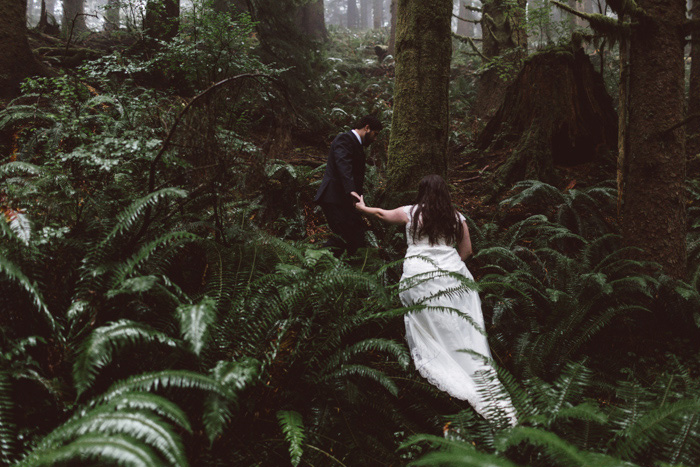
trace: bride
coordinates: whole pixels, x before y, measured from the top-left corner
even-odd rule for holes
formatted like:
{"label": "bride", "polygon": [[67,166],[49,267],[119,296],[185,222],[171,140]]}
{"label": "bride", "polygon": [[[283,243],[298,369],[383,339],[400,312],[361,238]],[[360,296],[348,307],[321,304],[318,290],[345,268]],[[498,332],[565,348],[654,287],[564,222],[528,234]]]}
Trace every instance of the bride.
{"label": "bride", "polygon": [[356,210],[391,224],[405,225],[408,247],[403,265],[400,298],[404,306],[422,306],[419,310],[405,315],[406,337],[416,368],[430,383],[458,399],[468,401],[478,413],[488,419],[507,417],[511,425],[516,423],[515,411],[504,389],[496,382],[501,397],[488,405],[477,389],[477,380],[496,374],[488,361],[491,355],[484,329],[484,323],[479,296],[474,290],[465,290],[463,278],[474,279],[463,261],[473,253],[465,217],[454,209],[446,183],[439,175],[428,175],[420,181],[416,204],[388,210],[366,206],[363,196],[357,196]]}

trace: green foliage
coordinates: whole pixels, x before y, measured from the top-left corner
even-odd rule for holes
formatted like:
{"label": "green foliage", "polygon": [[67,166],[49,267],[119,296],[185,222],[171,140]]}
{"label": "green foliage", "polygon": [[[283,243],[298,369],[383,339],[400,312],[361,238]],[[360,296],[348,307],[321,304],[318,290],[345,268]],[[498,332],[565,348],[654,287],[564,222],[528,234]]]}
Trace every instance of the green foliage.
{"label": "green foliage", "polygon": [[289,448],[292,465],[296,467],[301,460],[303,452],[302,445],[305,439],[303,423],[301,415],[297,412],[293,411],[278,411],[276,415],[283,432],[286,440],[289,444]]}

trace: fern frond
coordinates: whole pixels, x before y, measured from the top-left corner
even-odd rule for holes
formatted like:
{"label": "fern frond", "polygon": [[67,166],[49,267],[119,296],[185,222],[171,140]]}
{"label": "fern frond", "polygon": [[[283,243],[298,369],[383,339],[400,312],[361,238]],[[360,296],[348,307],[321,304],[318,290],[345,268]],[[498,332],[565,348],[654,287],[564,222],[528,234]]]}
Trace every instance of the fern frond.
{"label": "fern frond", "polygon": [[324,364],[325,372],[338,366],[349,362],[354,356],[371,352],[381,352],[389,354],[395,357],[402,368],[406,369],[410,362],[410,357],[404,345],[402,345],[394,341],[386,339],[372,338],[374,339],[366,339],[346,347],[340,350],[328,358]]}
{"label": "fern frond", "polygon": [[398,388],[391,378],[382,372],[377,370],[363,365],[354,364],[350,365],[344,365],[339,369],[329,374],[327,374],[320,379],[320,382],[325,382],[337,379],[343,379],[352,376],[357,376],[375,381],[383,387],[390,393],[396,397],[398,394]]}
{"label": "fern frond", "polygon": [[187,416],[183,410],[178,405],[167,399],[156,394],[141,392],[127,392],[109,401],[105,406],[112,408],[116,411],[121,411],[125,410],[134,411],[150,411],[178,426],[189,433],[193,431]]}
{"label": "fern frond", "polygon": [[9,466],[17,453],[16,450],[17,430],[12,413],[14,406],[10,392],[11,388],[10,375],[5,371],[0,371],[0,460]]}
{"label": "fern frond", "polygon": [[675,433],[678,428],[678,424],[685,416],[700,414],[700,401],[693,399],[686,399],[667,404],[646,413],[637,420],[629,429],[620,443],[616,447],[615,452],[621,456],[630,459],[652,443],[663,443],[668,437],[670,433]]}
{"label": "fern frond", "polygon": [[20,285],[31,298],[34,305],[39,311],[44,320],[57,338],[62,339],[59,333],[62,327],[55,319],[45,303],[42,295],[39,291],[37,287],[16,265],[0,254],[0,272],[8,279]]}
{"label": "fern frond", "polygon": [[18,161],[12,161],[0,165],[0,177],[4,177],[19,173],[30,175],[38,175],[42,173],[43,169],[36,165],[30,163]]}
{"label": "fern frond", "polygon": [[89,412],[82,417],[70,420],[47,435],[32,452],[32,457],[38,455],[44,451],[55,449],[73,439],[92,433],[98,433],[108,435],[121,435],[136,440],[156,450],[167,460],[170,465],[181,467],[188,465],[182,442],[179,436],[175,434],[169,425],[156,416],[145,412],[115,412],[109,408],[98,408]]}
{"label": "fern frond", "polygon": [[114,354],[128,345],[133,345],[137,343],[159,343],[175,349],[183,344],[179,341],[162,332],[140,323],[128,320],[119,320],[94,330],[85,339],[81,345],[73,366],[73,379],[79,394],[90,388],[96,377],[98,372],[112,361]]}
{"label": "fern frond", "polygon": [[205,401],[202,419],[206,432],[211,442],[222,433],[225,426],[231,421],[231,405],[237,402],[239,392],[258,381],[261,365],[258,360],[251,358],[245,358],[237,362],[220,361],[211,371],[211,375],[222,387],[226,394],[225,396],[214,393],[208,395]]}
{"label": "fern frond", "polygon": [[161,388],[175,388],[196,389],[208,392],[216,393],[226,397],[227,393],[216,380],[210,377],[186,370],[161,370],[163,371],[149,372],[129,377],[114,384],[104,393],[93,400],[93,403],[106,403],[128,392],[143,391],[149,392],[157,390]]}
{"label": "fern frond", "polygon": [[28,467],[53,466],[73,460],[81,461],[90,460],[100,462],[113,463],[120,466],[135,467],[157,466],[162,465],[162,459],[149,447],[132,438],[118,435],[88,434],[78,438],[69,444],[61,448],[31,455],[16,466],[19,467]]}
{"label": "fern frond", "polygon": [[118,266],[115,271],[112,281],[111,280],[112,287],[120,286],[123,281],[152,257],[155,252],[167,246],[172,246],[173,243],[178,246],[182,245],[186,242],[198,240],[197,236],[188,232],[170,232],[142,246],[139,251]]}
{"label": "fern frond", "polygon": [[180,331],[183,338],[189,345],[192,351],[199,356],[206,343],[210,328],[216,319],[217,315],[216,304],[213,299],[206,297],[196,304],[182,305],[176,309],[176,315],[180,325]]}
{"label": "fern frond", "polygon": [[561,438],[554,433],[541,429],[523,426],[519,426],[503,432],[498,437],[496,441],[496,445],[499,451],[504,451],[509,448],[524,443],[542,448],[547,455],[553,459],[556,459],[556,463],[571,466],[579,466],[586,467],[597,464],[591,463],[591,459],[587,454]]}
{"label": "fern frond", "polygon": [[294,411],[281,410],[276,413],[278,421],[286,440],[289,444],[289,449],[292,465],[295,467],[299,465],[303,452],[302,446],[305,439],[305,435],[302,417],[298,412]]}

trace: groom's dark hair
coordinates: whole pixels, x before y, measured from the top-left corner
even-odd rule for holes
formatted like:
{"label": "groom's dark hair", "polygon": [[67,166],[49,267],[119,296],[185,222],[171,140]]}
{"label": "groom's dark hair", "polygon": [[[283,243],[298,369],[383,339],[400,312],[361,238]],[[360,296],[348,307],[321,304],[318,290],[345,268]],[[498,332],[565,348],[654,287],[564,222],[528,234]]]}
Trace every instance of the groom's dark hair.
{"label": "groom's dark hair", "polygon": [[368,125],[372,131],[380,131],[383,129],[383,125],[377,117],[373,115],[366,115],[359,119],[356,123],[353,129],[359,129],[363,128]]}

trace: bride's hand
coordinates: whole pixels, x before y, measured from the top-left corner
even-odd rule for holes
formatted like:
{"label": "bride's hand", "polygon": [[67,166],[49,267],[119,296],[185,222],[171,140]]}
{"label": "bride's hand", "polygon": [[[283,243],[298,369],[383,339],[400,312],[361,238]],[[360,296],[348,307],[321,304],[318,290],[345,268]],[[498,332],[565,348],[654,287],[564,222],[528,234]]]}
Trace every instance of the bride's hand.
{"label": "bride's hand", "polygon": [[363,195],[358,195],[358,194],[354,192],[350,193],[358,200],[356,204],[355,203],[355,207],[357,210],[361,210],[366,207],[364,200]]}

